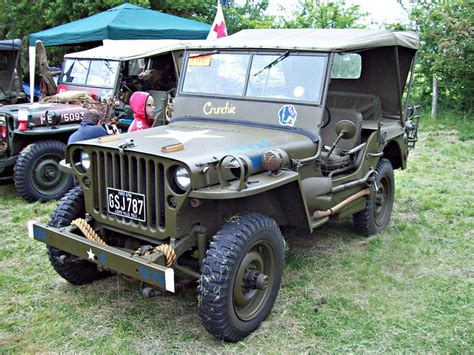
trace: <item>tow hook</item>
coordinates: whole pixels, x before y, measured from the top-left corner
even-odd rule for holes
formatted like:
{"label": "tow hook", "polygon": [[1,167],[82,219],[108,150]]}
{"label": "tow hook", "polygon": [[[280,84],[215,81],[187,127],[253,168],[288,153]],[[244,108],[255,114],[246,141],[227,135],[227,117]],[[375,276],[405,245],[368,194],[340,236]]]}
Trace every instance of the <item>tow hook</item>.
{"label": "tow hook", "polygon": [[144,287],[143,283],[140,287],[141,292],[144,297],[149,298],[155,297],[163,295],[163,293],[162,291],[152,287],[146,286]]}
{"label": "tow hook", "polygon": [[69,256],[65,254],[61,254],[63,255],[60,255],[57,259],[58,264],[63,265],[67,262],[66,261],[69,257]]}

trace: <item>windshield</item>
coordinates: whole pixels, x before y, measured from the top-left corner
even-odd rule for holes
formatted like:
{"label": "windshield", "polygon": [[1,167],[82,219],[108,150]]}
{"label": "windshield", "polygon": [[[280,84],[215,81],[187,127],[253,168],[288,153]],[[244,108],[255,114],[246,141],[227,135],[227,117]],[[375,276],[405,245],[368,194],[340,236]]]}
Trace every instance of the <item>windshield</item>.
{"label": "windshield", "polygon": [[324,78],[327,57],[323,55],[295,54],[286,52],[278,54],[251,54],[229,53],[207,53],[190,55],[188,61],[182,89],[183,93],[212,94],[227,96],[240,96],[298,101],[304,101],[319,104],[321,100],[321,95]]}
{"label": "windshield", "polygon": [[115,83],[116,76],[119,66],[119,61],[99,60],[77,59],[66,59],[64,66],[63,73],[61,77],[61,83],[96,87],[107,88],[113,88]]}

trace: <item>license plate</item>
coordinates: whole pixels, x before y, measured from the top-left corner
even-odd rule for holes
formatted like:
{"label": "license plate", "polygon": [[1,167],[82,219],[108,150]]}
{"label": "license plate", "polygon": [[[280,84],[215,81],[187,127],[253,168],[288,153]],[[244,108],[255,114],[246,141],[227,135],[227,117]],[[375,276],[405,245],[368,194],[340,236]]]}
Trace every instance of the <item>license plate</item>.
{"label": "license plate", "polygon": [[115,215],[120,216],[134,220],[140,221],[144,222],[146,214],[145,211],[145,195],[122,190],[107,187],[107,196],[108,212]]}

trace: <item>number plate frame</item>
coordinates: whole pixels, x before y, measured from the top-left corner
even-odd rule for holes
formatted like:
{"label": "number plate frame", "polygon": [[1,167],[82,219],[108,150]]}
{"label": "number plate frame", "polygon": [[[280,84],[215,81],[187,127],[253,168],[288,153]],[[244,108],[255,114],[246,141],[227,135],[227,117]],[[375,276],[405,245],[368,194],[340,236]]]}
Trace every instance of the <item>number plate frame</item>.
{"label": "number plate frame", "polygon": [[[108,213],[129,219],[142,222],[146,222],[146,199],[145,195],[124,190],[107,187],[107,207]],[[133,201],[137,201],[137,213],[133,213],[133,208],[134,204]],[[111,198],[113,199],[111,202]]]}

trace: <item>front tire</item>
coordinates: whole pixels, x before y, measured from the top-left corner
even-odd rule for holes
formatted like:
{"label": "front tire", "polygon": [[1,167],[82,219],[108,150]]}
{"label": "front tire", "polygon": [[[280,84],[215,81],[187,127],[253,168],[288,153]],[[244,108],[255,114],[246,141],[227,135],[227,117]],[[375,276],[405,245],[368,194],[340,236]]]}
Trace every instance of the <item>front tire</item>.
{"label": "front tire", "polygon": [[59,168],[59,161],[64,159],[66,147],[64,143],[54,140],[47,140],[30,144],[22,150],[17,159],[14,170],[14,181],[16,189],[20,195],[29,202],[40,201],[47,201],[60,198],[73,187],[73,177],[60,171]]}
{"label": "front tire", "polygon": [[252,213],[236,216],[221,229],[214,237],[207,251],[201,271],[201,276],[198,288],[199,314],[203,324],[207,331],[218,338],[227,341],[236,342],[244,338],[258,328],[270,313],[279,291],[284,263],[284,239],[275,221],[260,214]]}
{"label": "front tire", "polygon": [[[98,271],[96,264],[78,258],[57,248],[47,246],[47,249],[50,262],[57,273],[72,284],[79,285],[90,283],[96,280],[102,279],[110,275],[110,273]],[[84,198],[82,190],[78,187],[74,187],[62,198],[52,215],[51,219],[48,225],[57,228],[69,226],[74,219],[84,217],[85,213]]]}
{"label": "front tire", "polygon": [[388,226],[393,208],[394,198],[394,174],[391,162],[387,159],[380,159],[377,165],[375,182],[378,187],[378,192],[371,188],[371,194],[368,196],[365,209],[353,215],[353,220],[356,232],[361,235],[366,236],[373,235],[382,231]]}

